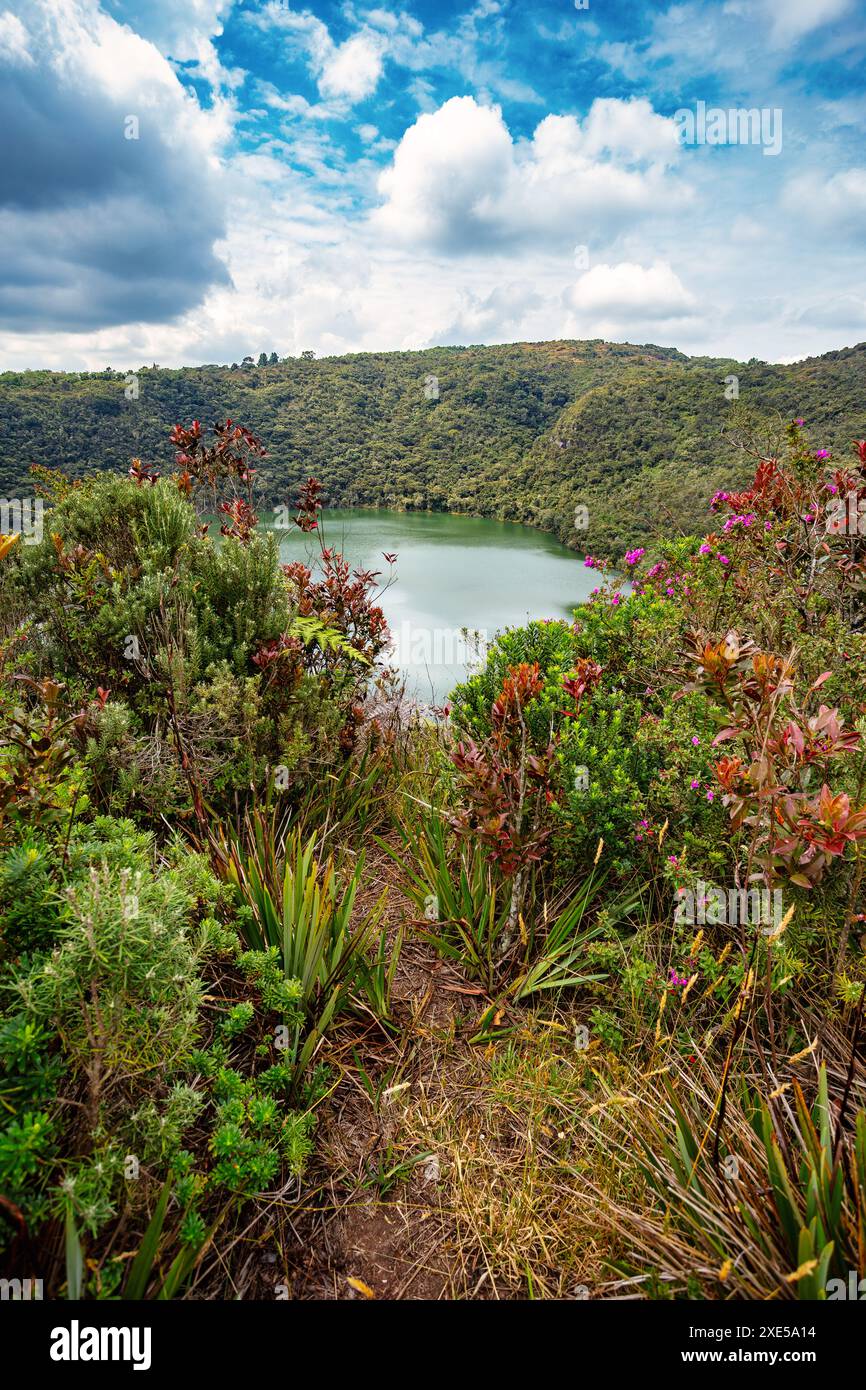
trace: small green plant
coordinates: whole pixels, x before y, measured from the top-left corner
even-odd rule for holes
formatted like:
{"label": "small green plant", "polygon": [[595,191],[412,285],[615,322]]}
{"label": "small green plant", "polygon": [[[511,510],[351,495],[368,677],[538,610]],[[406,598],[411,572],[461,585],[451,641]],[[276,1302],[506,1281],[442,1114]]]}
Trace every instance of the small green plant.
{"label": "small green plant", "polygon": [[[386,894],[354,924],[355,903],[363,868],[363,858],[357,862],[341,891],[333,858],[321,865],[317,859],[315,837],[304,841],[297,829],[282,837],[276,833],[274,821],[257,814],[250,824],[246,841],[234,840],[222,861],[227,879],[236,885],[246,912],[237,916],[238,933],[263,967],[262,957],[275,951],[286,980],[292,982],[293,1000],[303,1013],[306,1035],[301,1041],[301,1025],[296,1026],[294,1054],[300,1075],[335,1016],[347,1006],[354,983],[365,975],[362,955],[382,914]],[[376,976],[374,968],[373,987],[384,989],[388,976]]]}
{"label": "small green plant", "polygon": [[419,912],[418,927],[442,955],[463,962],[472,975],[492,989],[498,977],[501,943],[507,932],[510,906],[502,884],[480,846],[457,841],[441,814],[431,808],[422,812],[414,823],[400,822],[403,847],[399,851],[382,839],[378,843],[404,870],[408,892]]}

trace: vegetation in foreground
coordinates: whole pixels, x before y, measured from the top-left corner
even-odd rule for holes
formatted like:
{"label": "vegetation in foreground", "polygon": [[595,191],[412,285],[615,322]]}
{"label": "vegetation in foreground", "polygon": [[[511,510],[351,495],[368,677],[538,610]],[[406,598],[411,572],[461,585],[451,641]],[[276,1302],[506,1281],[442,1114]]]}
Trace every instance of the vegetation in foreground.
{"label": "vegetation in foreground", "polygon": [[[780,457],[759,457],[751,486],[712,497],[708,534],[630,549],[621,566],[631,582],[599,576],[598,592],[573,618],[506,632],[438,717],[407,710],[385,665],[388,639],[376,574],[352,571],[323,535],[318,484],[303,487],[295,519],[310,540],[310,563],[284,566],[253,510],[262,445],[239,426],[175,428],[176,472],[162,477],[136,459],[127,478],[37,472],[47,503],[44,538],[0,541],[0,912],[0,1241],[7,1276],[43,1279],[48,1296],[97,1299],[334,1297],[808,1299],[850,1297],[851,1277],[866,1278],[866,1109],[863,849],[866,838],[866,545],[857,520],[866,503],[866,440],[841,459],[809,446],[798,420]],[[217,509],[219,539],[198,518]]]}

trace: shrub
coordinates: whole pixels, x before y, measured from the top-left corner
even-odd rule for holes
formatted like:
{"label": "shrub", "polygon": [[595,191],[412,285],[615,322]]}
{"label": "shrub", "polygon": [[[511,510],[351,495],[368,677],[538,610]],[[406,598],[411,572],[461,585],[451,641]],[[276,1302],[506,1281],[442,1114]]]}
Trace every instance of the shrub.
{"label": "shrub", "polygon": [[198,953],[188,925],[188,898],[170,872],[154,877],[148,869],[113,869],[106,864],[94,869],[68,890],[70,921],[60,930],[54,951],[18,979],[16,989],[29,1017],[38,1023],[53,1025],[73,1071],[86,1083],[88,1120],[96,1128],[124,1095],[147,1075],[173,1070],[189,1053],[196,1037],[198,1008],[203,988],[198,972]]}

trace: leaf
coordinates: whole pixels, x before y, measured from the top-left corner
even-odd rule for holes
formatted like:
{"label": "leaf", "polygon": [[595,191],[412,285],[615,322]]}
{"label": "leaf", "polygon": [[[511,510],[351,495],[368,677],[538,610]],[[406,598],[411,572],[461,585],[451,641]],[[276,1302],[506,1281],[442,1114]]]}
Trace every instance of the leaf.
{"label": "leaf", "polygon": [[830,679],[833,673],[830,671],[826,671],[820,675],[810,687],[809,693],[817,689],[829,679]]}
{"label": "leaf", "polygon": [[171,1182],[167,1181],[164,1186],[138,1252],[129,1271],[122,1295],[124,1299],[142,1301],[152,1273],[163,1227],[170,1194]]}
{"label": "leaf", "polygon": [[66,1215],[66,1224],[65,1239],[66,1255],[67,1299],[72,1300],[80,1300],[82,1295],[83,1263],[83,1254],[75,1223],[72,1207],[68,1205]]}
{"label": "leaf", "polygon": [[358,1278],[349,1276],[347,1279],[348,1284],[367,1299],[374,1300],[376,1296],[375,1292],[362,1280]]}

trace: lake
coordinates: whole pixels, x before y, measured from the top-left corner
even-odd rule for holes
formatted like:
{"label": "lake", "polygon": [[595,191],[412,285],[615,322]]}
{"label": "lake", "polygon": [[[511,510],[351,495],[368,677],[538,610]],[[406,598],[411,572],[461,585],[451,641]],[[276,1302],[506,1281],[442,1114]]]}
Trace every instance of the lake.
{"label": "lake", "polygon": [[[567,618],[599,582],[597,574],[583,566],[583,559],[550,536],[515,524],[439,513],[403,513],[384,510],[344,509],[323,512],[325,544],[342,550],[350,564],[381,572],[381,583],[387,581],[389,568],[382,553],[396,553],[393,582],[380,599],[395,642],[391,661],[405,673],[408,694],[423,702],[441,703],[477,660],[478,644],[462,635],[465,628],[478,632],[481,646],[500,630],[536,618]],[[279,530],[281,559],[313,563],[318,553],[317,539],[294,528]],[[274,518],[264,515],[261,524],[272,527]]]}

